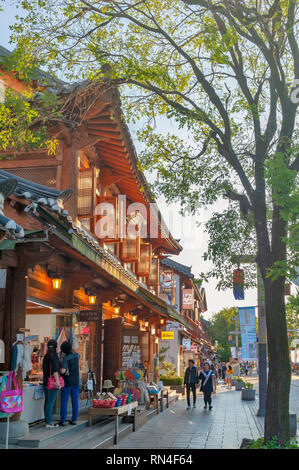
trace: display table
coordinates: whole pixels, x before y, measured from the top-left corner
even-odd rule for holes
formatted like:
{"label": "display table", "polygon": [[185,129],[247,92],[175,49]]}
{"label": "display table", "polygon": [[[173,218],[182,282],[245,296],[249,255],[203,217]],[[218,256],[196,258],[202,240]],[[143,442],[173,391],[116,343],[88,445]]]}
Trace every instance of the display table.
{"label": "display table", "polygon": [[90,426],[92,425],[92,421],[94,417],[105,416],[115,416],[115,444],[119,443],[118,442],[119,416],[127,414],[131,411],[133,411],[134,417],[133,427],[133,431],[135,431],[135,421],[137,412],[138,402],[134,401],[132,403],[117,407],[113,408],[96,408],[90,407],[88,410],[88,425]]}
{"label": "display table", "polygon": [[163,398],[163,391],[161,390],[157,393],[156,393],[148,391],[149,399],[150,400],[149,403],[148,408],[150,408],[151,402],[151,398],[153,398],[154,407],[156,410],[158,415],[159,413],[159,403],[160,401],[161,411],[165,410],[164,409]]}
{"label": "display table", "polygon": [[23,420],[30,424],[31,423],[44,419],[44,400],[45,402],[44,396],[39,399],[35,399],[34,396],[36,386],[27,386],[29,387],[24,387],[23,392],[23,410],[21,414],[21,420]]}

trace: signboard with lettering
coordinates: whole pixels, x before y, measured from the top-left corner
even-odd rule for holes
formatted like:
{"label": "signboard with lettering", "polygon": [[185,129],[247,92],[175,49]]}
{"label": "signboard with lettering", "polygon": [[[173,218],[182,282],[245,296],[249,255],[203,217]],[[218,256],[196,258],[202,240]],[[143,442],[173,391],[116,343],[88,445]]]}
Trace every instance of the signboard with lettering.
{"label": "signboard with lettering", "polygon": [[98,310],[82,310],[77,316],[79,322],[98,321],[100,317],[99,312]]}
{"label": "signboard with lettering", "polygon": [[255,307],[244,307],[238,308],[239,314],[241,335],[242,351],[242,360],[253,361],[257,359],[257,345],[256,326]]}
{"label": "signboard with lettering", "polygon": [[183,309],[189,309],[187,310],[193,309],[194,305],[194,293],[193,289],[183,289],[183,299],[182,305],[183,303]]}
{"label": "signboard with lettering", "polygon": [[172,331],[162,331],[161,334],[161,339],[166,340],[173,340],[174,338],[174,332]]}
{"label": "signboard with lettering", "polygon": [[183,338],[182,341],[182,347],[183,351],[190,351],[191,349],[191,339],[189,338]]}

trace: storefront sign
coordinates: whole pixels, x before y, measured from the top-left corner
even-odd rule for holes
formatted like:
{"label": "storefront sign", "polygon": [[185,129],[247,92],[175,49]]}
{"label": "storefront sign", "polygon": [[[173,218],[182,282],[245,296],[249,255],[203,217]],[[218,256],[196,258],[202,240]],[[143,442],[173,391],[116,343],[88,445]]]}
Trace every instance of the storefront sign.
{"label": "storefront sign", "polygon": [[191,345],[191,351],[193,352],[197,352],[197,345]]}
{"label": "storefront sign", "polygon": [[164,340],[173,340],[174,338],[174,332],[172,331],[165,331],[161,332],[161,339]]}
{"label": "storefront sign", "polygon": [[193,309],[194,305],[194,293],[193,289],[184,289],[183,292],[183,309]]}
{"label": "storefront sign", "polygon": [[191,339],[187,338],[183,338],[182,341],[182,347],[183,351],[190,351],[191,349]]}
{"label": "storefront sign", "polygon": [[241,335],[242,351],[242,360],[246,360],[253,361],[257,359],[257,347],[256,326],[255,307],[244,307],[238,308],[239,314]]}
{"label": "storefront sign", "polygon": [[81,322],[94,321],[98,321],[99,319],[99,311],[97,310],[82,310],[78,315],[78,321]]}

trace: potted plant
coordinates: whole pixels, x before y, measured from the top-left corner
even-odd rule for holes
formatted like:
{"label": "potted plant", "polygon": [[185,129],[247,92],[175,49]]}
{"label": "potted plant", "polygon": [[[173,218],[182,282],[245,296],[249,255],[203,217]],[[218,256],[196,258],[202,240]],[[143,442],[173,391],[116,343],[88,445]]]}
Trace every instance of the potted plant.
{"label": "potted plant", "polygon": [[235,381],[235,390],[237,391],[241,391],[244,385],[244,381],[240,378],[236,378]]}
{"label": "potted plant", "polygon": [[248,382],[244,382],[244,384],[242,390],[242,394],[241,396],[242,400],[247,400],[247,401],[251,400],[255,400],[255,389],[253,388],[253,384],[252,384]]}

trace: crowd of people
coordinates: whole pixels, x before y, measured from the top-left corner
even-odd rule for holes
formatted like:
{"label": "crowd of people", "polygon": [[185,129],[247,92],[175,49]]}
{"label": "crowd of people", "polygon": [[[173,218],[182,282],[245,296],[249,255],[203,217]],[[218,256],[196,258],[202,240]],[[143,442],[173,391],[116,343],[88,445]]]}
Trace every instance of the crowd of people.
{"label": "crowd of people", "polygon": [[216,393],[218,379],[222,379],[224,384],[230,389],[232,388],[233,377],[238,376],[242,373],[247,376],[250,370],[254,367],[254,363],[246,361],[240,363],[237,358],[236,358],[227,363],[218,361],[216,359],[212,360],[204,359],[196,367],[194,359],[190,359],[188,362],[188,366],[185,371],[184,384],[186,388],[187,404],[187,409],[191,409],[191,403],[190,396],[192,391],[193,399],[193,407],[196,408],[196,390],[199,385],[200,391],[203,392],[204,404],[204,409],[207,409],[207,405],[209,405],[209,410],[212,410],[212,393]]}

